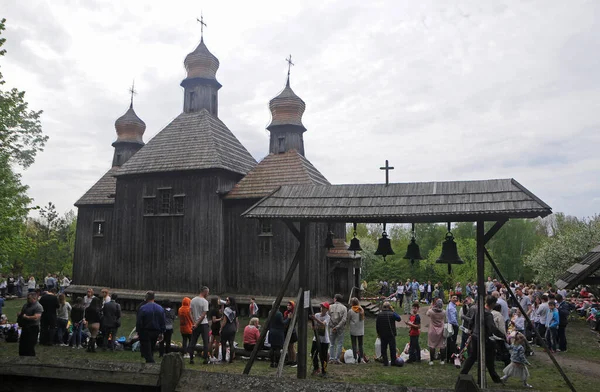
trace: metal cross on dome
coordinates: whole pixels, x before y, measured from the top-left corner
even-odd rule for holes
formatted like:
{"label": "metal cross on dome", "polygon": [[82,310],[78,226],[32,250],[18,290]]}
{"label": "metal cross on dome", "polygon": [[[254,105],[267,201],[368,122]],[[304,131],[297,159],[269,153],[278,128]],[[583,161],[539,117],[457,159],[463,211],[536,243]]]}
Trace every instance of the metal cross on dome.
{"label": "metal cross on dome", "polygon": [[201,25],[201,40],[203,40],[203,28],[208,25],[203,21],[203,16],[201,11],[201,16],[199,20],[197,17],[197,23],[198,21]]}
{"label": "metal cross on dome", "polygon": [[137,93],[134,86],[135,85],[135,81],[133,80],[131,88],[128,91],[130,92],[131,98],[130,105],[132,108],[133,102],[133,98]]}
{"label": "metal cross on dome", "polygon": [[288,62],[288,80],[289,78],[291,69],[291,65],[292,66],[296,65],[292,62],[292,58],[291,53],[287,59],[286,57],[286,62]]}
{"label": "metal cross on dome", "polygon": [[389,164],[388,160],[385,161],[385,165],[384,167],[380,167],[380,170],[385,170],[386,174],[386,186],[389,185],[389,172],[390,170],[394,170],[394,167],[389,166]]}

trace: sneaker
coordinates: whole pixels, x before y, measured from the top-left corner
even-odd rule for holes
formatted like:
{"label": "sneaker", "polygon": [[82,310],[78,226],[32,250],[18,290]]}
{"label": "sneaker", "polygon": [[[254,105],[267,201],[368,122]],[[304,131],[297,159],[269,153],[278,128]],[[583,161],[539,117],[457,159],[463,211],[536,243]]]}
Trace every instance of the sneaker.
{"label": "sneaker", "polygon": [[440,362],[440,365],[444,365],[445,363],[444,359],[443,361],[442,359]]}
{"label": "sneaker", "polygon": [[290,367],[295,368],[299,367],[298,366],[297,362],[293,362],[290,366]]}
{"label": "sneaker", "polygon": [[190,355],[188,354],[184,354],[183,358],[185,359],[189,359],[190,357]]}
{"label": "sneaker", "polygon": [[432,366],[434,365],[434,362],[433,361],[429,361],[429,365]]}
{"label": "sneaker", "polygon": [[82,349],[85,348],[81,345],[77,346],[78,349]]}
{"label": "sneaker", "polygon": [[204,365],[206,365],[210,363],[209,359],[204,359],[203,362]]}
{"label": "sneaker", "polygon": [[533,386],[525,382],[523,385],[525,388],[533,388]]}

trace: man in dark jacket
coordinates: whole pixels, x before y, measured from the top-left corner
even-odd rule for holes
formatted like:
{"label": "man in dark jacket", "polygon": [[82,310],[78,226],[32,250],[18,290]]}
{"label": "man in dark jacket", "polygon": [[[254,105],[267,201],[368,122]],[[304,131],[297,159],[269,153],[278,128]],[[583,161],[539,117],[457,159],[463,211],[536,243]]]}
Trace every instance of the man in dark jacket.
{"label": "man in dark jacket", "polygon": [[376,330],[381,342],[381,350],[384,366],[389,366],[390,362],[388,362],[387,349],[389,345],[391,363],[396,364],[396,324],[394,323],[401,321],[401,317],[396,313],[393,310],[390,303],[387,301],[383,303],[381,312],[377,315],[376,324]]}
{"label": "man in dark jacket", "polygon": [[558,343],[558,351],[563,352],[567,352],[566,327],[568,323],[568,319],[570,312],[570,308],[568,303],[564,301],[563,295],[557,293],[555,299],[558,304],[559,322],[557,339]]}
{"label": "man in dark jacket", "polygon": [[56,333],[57,323],[57,310],[59,307],[59,302],[56,293],[56,289],[52,288],[39,299],[39,303],[43,308],[43,312],[40,321],[40,334],[39,341],[41,345],[53,345]]}
{"label": "man in dark jacket", "polygon": [[139,308],[137,315],[136,328],[140,341],[140,350],[147,363],[154,363],[153,353],[157,340],[162,339],[162,334],[165,330],[165,320],[164,309],[154,301],[155,295],[153,291],[148,291],[145,296],[146,304]]}
{"label": "man in dark jacket", "polygon": [[479,338],[485,339],[485,364],[494,383],[502,383],[500,378],[495,369],[495,343],[489,339],[493,335],[499,338],[505,339],[507,337],[495,326],[491,312],[498,300],[493,296],[489,295],[486,298],[484,314],[484,331],[480,331],[479,324],[479,312],[477,308],[473,318],[468,329],[472,330],[471,341],[468,348],[469,355],[462,368],[460,374],[467,374],[478,358],[479,350]]}
{"label": "man in dark jacket", "polygon": [[119,298],[117,294],[113,293],[110,301],[105,303],[103,309],[103,321],[102,325],[104,340],[103,349],[109,348],[112,351],[114,351],[114,343],[117,338],[117,331],[120,326],[121,310],[121,306],[115,301]]}

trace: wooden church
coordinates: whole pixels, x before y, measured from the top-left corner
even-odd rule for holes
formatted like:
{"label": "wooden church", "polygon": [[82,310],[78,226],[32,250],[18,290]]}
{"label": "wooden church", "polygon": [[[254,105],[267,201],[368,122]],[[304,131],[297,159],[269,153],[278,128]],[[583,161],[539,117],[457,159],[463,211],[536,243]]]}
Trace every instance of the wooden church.
{"label": "wooden church", "polygon": [[[133,110],[133,100],[126,113],[115,121],[117,140],[113,143],[114,155],[111,169],[77,201],[78,214],[73,277],[76,286],[110,287],[115,290],[151,290],[175,293],[195,293],[205,284],[216,294],[232,294],[240,297],[276,295],[299,243],[283,222],[247,219],[239,215],[281,185],[300,184],[330,184],[306,157],[303,137],[306,130],[301,120],[306,104],[291,89],[289,75],[284,90],[269,102],[272,119],[268,129],[270,133],[269,153],[259,164],[218,116],[220,82],[215,78],[220,63],[201,40],[195,50],[186,56],[184,63],[188,76],[180,83],[184,93],[183,112],[146,144],[142,141],[146,125]],[[336,247],[330,250],[324,247],[328,226],[322,223],[307,226],[308,239],[306,247],[309,289],[317,296],[330,296],[338,292],[347,297],[358,282],[360,258],[346,251],[344,224],[332,225]],[[296,276],[286,294],[292,296],[299,290]]]}

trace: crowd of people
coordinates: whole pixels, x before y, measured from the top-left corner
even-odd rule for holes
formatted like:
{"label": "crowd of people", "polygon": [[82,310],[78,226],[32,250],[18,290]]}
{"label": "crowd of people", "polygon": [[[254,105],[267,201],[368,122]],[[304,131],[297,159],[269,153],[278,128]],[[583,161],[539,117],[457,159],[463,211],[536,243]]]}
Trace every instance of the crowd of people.
{"label": "crowd of people", "polygon": [[[447,291],[440,284],[420,283],[414,279],[401,283],[381,282],[381,294],[385,295],[375,326],[381,349],[378,360],[386,367],[421,362],[422,351],[419,342],[423,314],[429,319],[426,356],[429,365],[452,363],[466,375],[477,360],[479,339],[486,339],[486,366],[494,382],[503,383],[510,377],[518,377],[528,387],[527,356],[533,355],[532,345],[545,346],[553,353],[567,352],[566,332],[571,311],[589,319],[600,315],[598,300],[585,288],[571,293],[548,286],[511,282],[507,287],[489,276],[484,288],[484,330],[480,332],[477,301],[479,288],[474,283],[457,283]],[[236,335],[240,330],[239,311],[234,297],[209,296],[209,287],[202,287],[195,298],[184,297],[177,311],[169,301],[156,303],[154,293],[149,291],[137,312],[134,340],[138,341],[141,354],[146,362],[154,362],[154,350],[161,356],[172,351],[172,336],[178,318],[182,342],[181,354],[193,365],[198,343],[202,337],[202,363],[232,363],[236,358]],[[115,350],[118,330],[121,325],[121,311],[117,295],[104,288],[98,297],[90,287],[86,295],[69,302],[50,277],[46,289],[34,289],[28,292],[26,302],[17,316],[20,332],[19,354],[25,356],[35,355],[35,344],[59,345],[96,351],[99,336],[103,350]],[[332,301],[320,303],[320,311],[309,316],[314,332],[311,354],[314,375],[328,376],[328,364],[344,362],[363,363],[368,360],[364,352],[365,312],[357,298],[351,298],[349,306],[343,303],[343,296],[337,293]],[[287,348],[286,365],[297,366],[295,345],[298,339],[292,320],[297,307],[294,301],[288,301],[283,312],[276,308],[263,349],[267,349],[271,367],[277,367],[288,330],[292,328],[291,339]],[[258,343],[261,330],[258,305],[252,297],[248,306],[249,321],[242,331],[243,347],[246,353],[251,352]],[[405,360],[401,360],[396,345],[397,325],[403,322],[407,328],[409,339]],[[496,360],[504,361],[505,366],[502,377],[495,370]],[[343,355],[343,343],[348,332],[352,347]],[[6,316],[2,315],[2,323],[7,324]],[[0,297],[0,313],[3,303]]]}
{"label": "crowd of people", "polygon": [[41,287],[47,290],[54,288],[56,288],[59,293],[63,293],[67,287],[72,283],[68,276],[64,275],[59,277],[57,274],[48,273],[47,275],[43,280],[43,285],[40,285],[33,275],[30,275],[27,280],[21,273],[16,275],[10,274],[6,276],[0,273],[0,298],[13,297],[22,298],[25,294],[36,291]]}

